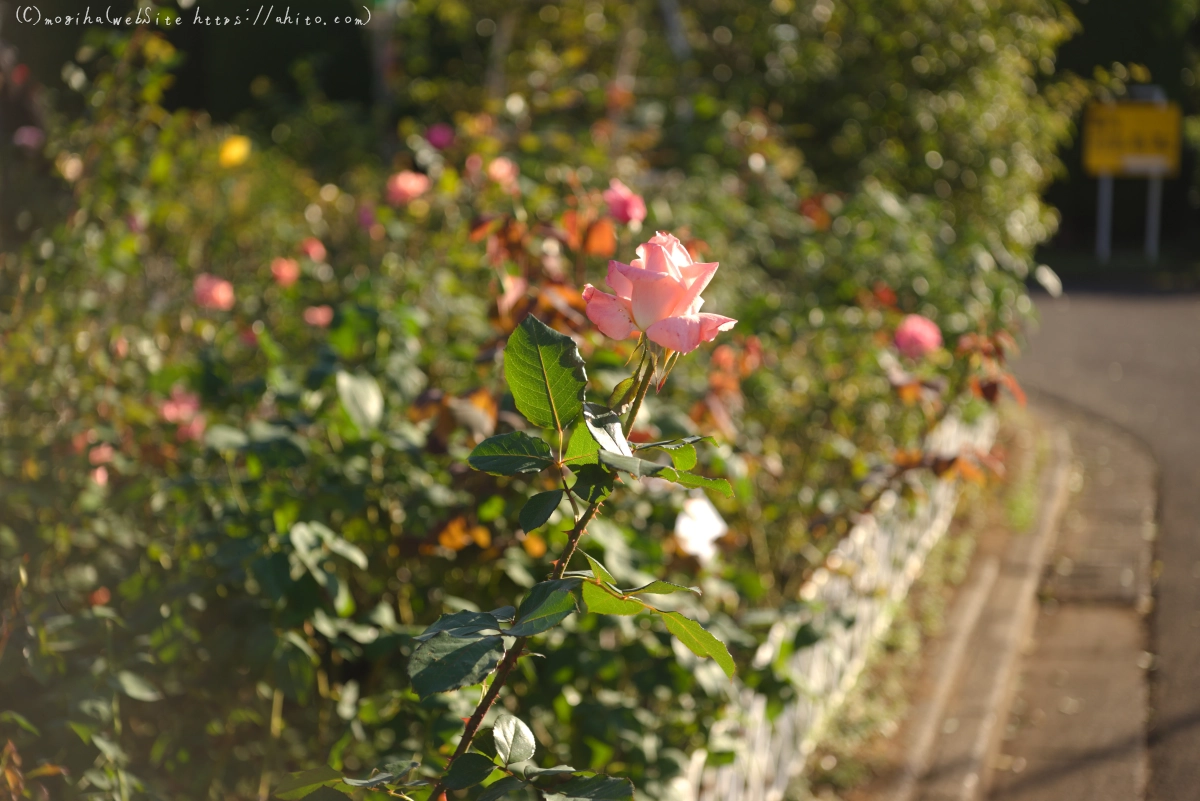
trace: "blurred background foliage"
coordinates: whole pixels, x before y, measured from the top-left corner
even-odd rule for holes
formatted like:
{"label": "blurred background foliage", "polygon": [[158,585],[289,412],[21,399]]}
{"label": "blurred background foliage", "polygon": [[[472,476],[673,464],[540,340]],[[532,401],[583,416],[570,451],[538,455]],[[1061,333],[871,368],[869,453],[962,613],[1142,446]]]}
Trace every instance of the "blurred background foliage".
{"label": "blurred background foliage", "polygon": [[[0,615],[0,733],[21,756],[31,798],[264,798],[283,772],[326,762],[354,773],[414,755],[436,769],[476,699],[470,691],[418,702],[402,670],[416,634],[443,612],[509,604],[548,569],[568,521],[525,533],[513,521],[532,485],[470,472],[463,458],[480,438],[518,424],[498,370],[499,344],[528,312],[579,339],[598,400],[625,374],[631,343],[607,343],[584,319],[579,291],[655,229],[671,230],[706,260],[722,262],[705,308],[739,318],[736,331],[680,364],[637,435],[649,438],[718,431],[699,468],[735,484],[735,500],[713,499],[729,526],[710,562],[675,536],[682,498],[647,482],[590,529],[590,548],[622,582],[665,576],[706,590],[690,611],[730,643],[744,681],[781,705],[799,691],[783,660],[822,632],[806,625],[760,646],[781,614],[804,606],[799,587],[889,483],[907,504],[922,494],[917,467],[977,475],[977,456],[920,454],[923,435],[946,413],[974,416],[1005,380],[1000,358],[1032,308],[1023,283],[1060,219],[1041,199],[1092,85],[1057,68],[1057,51],[1079,28],[1067,7],[1047,0],[882,2],[818,0],[511,3],[420,0],[376,5],[373,26],[312,35],[302,29],[53,32],[17,29],[29,41],[4,58],[0,267]],[[631,776],[646,798],[668,798],[694,750],[728,760],[736,733],[722,716],[731,688],[714,665],[696,662],[647,620],[576,618],[547,637],[544,660],[528,660],[501,701],[533,726],[544,759]],[[908,312],[936,320],[948,345],[918,365],[890,355],[891,332]],[[646,198],[645,231],[614,221],[599,196],[615,177]],[[193,286],[206,273],[231,282],[231,302],[205,309]],[[389,177],[406,169],[429,177],[429,189],[414,196],[389,195]],[[18,125],[45,130],[44,145],[14,144]],[[499,158],[516,165],[517,178],[497,180]]]}

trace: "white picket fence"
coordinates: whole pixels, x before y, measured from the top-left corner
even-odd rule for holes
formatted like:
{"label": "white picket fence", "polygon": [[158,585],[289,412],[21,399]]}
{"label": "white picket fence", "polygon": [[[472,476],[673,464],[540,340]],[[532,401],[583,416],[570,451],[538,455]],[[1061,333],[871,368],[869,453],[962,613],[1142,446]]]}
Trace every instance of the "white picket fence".
{"label": "white picket fence", "polygon": [[[734,726],[739,747],[732,762],[716,767],[706,766],[707,751],[693,753],[687,773],[670,787],[670,798],[688,801],[781,801],[790,782],[802,772],[824,729],[860,676],[874,643],[885,633],[898,606],[920,572],[929,551],[946,532],[958,501],[959,487],[955,481],[929,478],[923,482],[928,496],[914,515],[900,512],[894,493],[882,496],[873,514],[861,519],[835,551],[834,563],[845,567],[834,572],[821,567],[800,593],[827,617],[836,616],[853,624],[825,626],[821,618],[812,621],[825,636],[817,643],[792,655],[789,667],[798,698],[771,720],[767,715],[767,698],[746,687],[735,692],[738,700],[725,723]],[[947,418],[930,437],[927,448],[936,454],[957,455],[965,449],[987,452],[993,443],[998,421],[990,414],[972,426]],[[763,647],[769,649],[781,639],[782,632],[806,621],[778,623]],[[765,665],[775,654],[759,652],[759,659]]]}

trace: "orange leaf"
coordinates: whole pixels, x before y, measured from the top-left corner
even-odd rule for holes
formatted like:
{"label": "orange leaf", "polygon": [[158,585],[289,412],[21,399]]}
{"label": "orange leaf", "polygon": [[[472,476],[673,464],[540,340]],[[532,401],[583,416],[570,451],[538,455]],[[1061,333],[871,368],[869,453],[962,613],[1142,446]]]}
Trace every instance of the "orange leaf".
{"label": "orange leaf", "polygon": [[580,234],[578,228],[578,213],[572,209],[564,212],[562,219],[562,226],[566,233],[566,243],[571,250],[578,250],[580,245]]}
{"label": "orange leaf", "polygon": [[532,535],[526,535],[522,542],[524,548],[528,555],[535,559],[540,558],[546,553],[547,547],[545,540],[538,535],[534,534]]}
{"label": "orange leaf", "polygon": [[476,525],[471,529],[470,534],[472,541],[478,546],[485,549],[490,547],[492,539],[489,529],[479,525]]}
{"label": "orange leaf", "polygon": [[459,516],[451,520],[438,534],[438,541],[441,546],[454,551],[460,551],[472,543],[472,539],[467,530],[465,517]]}
{"label": "orange leaf", "polygon": [[609,257],[615,254],[617,241],[614,224],[609,218],[601,218],[589,227],[584,246],[584,252],[590,255]]}

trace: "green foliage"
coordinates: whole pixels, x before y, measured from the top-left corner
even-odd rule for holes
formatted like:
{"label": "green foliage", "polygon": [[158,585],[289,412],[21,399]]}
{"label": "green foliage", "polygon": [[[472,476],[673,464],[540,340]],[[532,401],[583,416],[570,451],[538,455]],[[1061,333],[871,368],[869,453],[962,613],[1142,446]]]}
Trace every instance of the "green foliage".
{"label": "green foliage", "polygon": [[505,376],[517,408],[533,425],[564,431],[576,420],[582,411],[587,378],[578,348],[571,338],[550,328],[535,317],[529,315],[518,327],[509,340],[505,350]]}

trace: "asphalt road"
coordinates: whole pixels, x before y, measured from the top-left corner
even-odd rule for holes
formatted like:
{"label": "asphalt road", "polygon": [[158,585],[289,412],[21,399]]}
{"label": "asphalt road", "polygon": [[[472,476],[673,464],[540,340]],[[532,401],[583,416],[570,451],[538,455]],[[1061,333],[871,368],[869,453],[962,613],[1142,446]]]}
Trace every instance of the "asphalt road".
{"label": "asphalt road", "polygon": [[1016,365],[1017,376],[1025,384],[1100,414],[1125,429],[1149,446],[1159,465],[1159,500],[1155,603],[1151,621],[1151,646],[1156,656],[1151,689],[1149,798],[1153,801],[1186,801],[1200,798],[1200,296],[1105,295],[1069,293],[1056,301],[1043,296],[1036,302],[1043,321]]}

